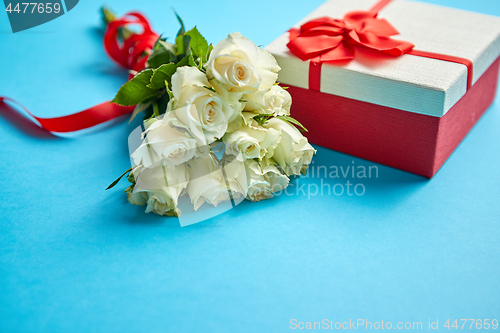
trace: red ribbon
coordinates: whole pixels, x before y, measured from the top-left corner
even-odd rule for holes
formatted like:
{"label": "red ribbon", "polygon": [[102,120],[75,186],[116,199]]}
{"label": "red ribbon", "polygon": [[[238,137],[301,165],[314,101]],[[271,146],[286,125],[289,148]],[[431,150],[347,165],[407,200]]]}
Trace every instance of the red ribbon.
{"label": "red ribbon", "polygon": [[71,114],[66,116],[50,118],[42,118],[35,116],[25,107],[20,103],[10,98],[0,96],[0,104],[3,102],[10,102],[17,105],[25,111],[29,115],[36,120],[36,123],[41,127],[52,133],[67,133],[81,130],[95,126],[122,116],[134,111],[134,106],[129,107],[121,106],[113,103],[107,102],[102,103],[77,113]]}
{"label": "red ribbon", "polygon": [[[123,17],[108,24],[104,37],[104,48],[108,55],[117,63],[126,68],[137,72],[144,69],[147,58],[145,55],[149,54],[160,35],[153,32],[146,18],[141,14],[137,12],[129,12]],[[135,33],[123,41],[121,45],[117,38],[117,35],[120,29],[127,25],[132,25],[139,26],[143,31],[140,33]]]}
{"label": "red ribbon", "polygon": [[363,46],[373,50],[396,56],[399,56],[411,50],[414,45],[407,42],[392,39],[391,37],[400,33],[386,20],[377,18],[377,13],[371,12],[356,11],[346,14],[342,20],[334,19],[327,17],[318,18],[308,22],[301,26],[300,30],[296,29],[290,31],[290,40],[287,46],[293,54],[303,60],[315,59],[313,61],[324,62],[343,60],[350,60],[354,58],[354,46]]}
{"label": "red ribbon", "polygon": [[347,13],[343,19],[335,19],[328,17],[321,17],[307,22],[298,29],[294,28],[289,30],[289,42],[287,46],[291,52],[303,61],[310,60],[309,73],[309,89],[320,91],[321,67],[323,63],[351,60],[355,57],[355,47],[361,46],[378,52],[394,56],[400,56],[407,53],[413,55],[459,63],[468,66],[468,75],[467,90],[472,86],[472,62],[468,59],[423,51],[413,50],[414,44],[404,41],[397,40],[390,37],[400,33],[386,20],[377,18],[378,12],[393,0],[380,0],[370,11],[356,11]]}
{"label": "red ribbon", "polygon": [[[130,12],[123,17],[108,24],[104,37],[104,48],[110,58],[120,65],[126,68],[137,72],[143,69],[147,60],[147,56],[151,51],[155,43],[159,36],[153,32],[146,18],[138,12]],[[79,112],[65,116],[52,118],[44,118],[36,117],[20,103],[10,98],[0,96],[0,104],[7,101],[16,104],[23,109],[43,128],[52,133],[67,133],[86,129],[122,116],[131,112],[134,110],[134,106],[122,106],[109,102],[105,102]],[[142,31],[133,34],[120,43],[117,37],[119,30],[128,25],[133,25],[142,29]],[[132,73],[129,78],[133,77]]]}

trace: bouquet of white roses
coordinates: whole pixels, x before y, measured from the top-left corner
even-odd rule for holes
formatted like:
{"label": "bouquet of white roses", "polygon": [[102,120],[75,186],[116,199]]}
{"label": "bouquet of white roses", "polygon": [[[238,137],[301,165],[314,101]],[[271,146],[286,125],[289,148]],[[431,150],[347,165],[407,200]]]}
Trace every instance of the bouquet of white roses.
{"label": "bouquet of white roses", "polygon": [[131,153],[133,167],[126,172],[132,185],[126,190],[129,202],[136,205],[147,205],[146,212],[153,212],[160,215],[179,216],[181,212],[178,206],[180,196],[187,195],[195,211],[204,203],[216,206],[221,202],[241,197],[254,201],[271,198],[276,191],[281,191],[288,185],[290,176],[304,174],[315,151],[297,128],[304,129],[296,120],[290,117],[291,95],[276,83],[279,66],[272,55],[238,33],[233,33],[213,47],[199,32],[196,27],[186,32],[180,19],[181,27],[173,44],[160,37],[147,59],[146,67],[120,88],[113,102],[122,105],[136,105],[132,118],[143,112],[144,118],[139,142]]}

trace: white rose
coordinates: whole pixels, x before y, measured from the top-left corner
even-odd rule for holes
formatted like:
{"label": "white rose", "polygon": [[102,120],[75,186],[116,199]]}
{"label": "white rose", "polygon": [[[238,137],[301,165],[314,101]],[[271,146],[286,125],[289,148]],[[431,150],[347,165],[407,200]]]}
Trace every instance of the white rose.
{"label": "white rose", "polygon": [[148,193],[147,206],[145,212],[147,213],[152,212],[158,215],[176,216],[180,216],[180,211],[177,207],[177,203],[175,199],[176,198],[172,198],[171,193],[159,191],[159,192]]}
{"label": "white rose", "polygon": [[203,157],[197,158],[189,162],[190,170],[190,181],[187,187],[187,192],[193,205],[194,210],[197,210],[202,204],[206,202],[216,207],[221,202],[230,200],[229,191],[234,199],[239,198],[240,194],[244,194],[244,190],[240,184],[243,184],[246,178],[244,166],[242,162],[231,163],[224,168],[225,172],[223,172],[216,157],[211,155]]}
{"label": "white rose", "polygon": [[247,102],[244,109],[246,111],[256,112],[262,114],[271,114],[278,116],[289,115],[292,101],[290,94],[283,88],[277,85],[273,85],[270,89],[264,90],[259,90],[254,93],[247,95]]}
{"label": "white rose", "polygon": [[269,164],[265,161],[261,164],[253,160],[246,160],[245,164],[247,175],[247,189],[246,198],[251,201],[258,201],[273,197],[273,192],[280,191],[288,185],[289,178],[284,175],[274,166]]}
{"label": "white rose", "polygon": [[158,191],[171,191],[178,193],[177,198],[185,187],[186,188],[189,177],[188,171],[185,163],[183,164],[173,166],[167,165],[162,165],[161,163],[157,163],[147,168],[146,167],[138,168],[139,172],[134,172],[135,183],[134,192],[143,191],[147,191],[151,192]]}
{"label": "white rose", "polygon": [[269,52],[259,49],[253,42],[236,32],[231,34],[225,39],[221,41],[215,46],[210,55],[207,65],[207,76],[210,81],[215,80],[212,84],[220,94],[231,93],[250,93],[260,89],[269,89],[276,81],[277,77],[277,73],[280,69],[275,59]]}
{"label": "white rose", "polygon": [[251,201],[259,201],[264,199],[268,199],[273,197],[270,184],[266,180],[263,175],[259,163],[253,160],[246,160],[245,163],[247,174],[247,185],[246,198]]}
{"label": "white rose", "polygon": [[137,165],[142,163],[144,167],[148,168],[162,160],[164,164],[173,165],[178,165],[183,163],[192,158],[196,152],[197,141],[187,133],[172,126],[166,117],[152,123],[143,134],[144,138],[140,146],[133,152],[131,156]]}
{"label": "white rose", "polygon": [[146,192],[133,192],[133,185],[132,185],[125,191],[127,194],[127,198],[130,204],[141,206],[146,205],[148,198],[148,196]]}
{"label": "white rose", "polygon": [[308,166],[311,162],[312,158],[316,151],[308,142],[306,138],[292,125],[278,118],[270,118],[264,126],[266,128],[278,130],[281,132],[281,138],[279,143],[274,150],[274,155],[271,157],[280,165],[287,175],[298,175],[302,173],[304,174]]}
{"label": "white rose", "polygon": [[276,162],[273,161],[272,163],[270,159],[264,159],[260,164],[264,177],[271,187],[271,191],[273,192],[281,191],[288,186],[289,182],[289,178],[285,175],[275,166]]}
{"label": "white rose", "polygon": [[261,159],[268,155],[272,155],[280,139],[280,131],[272,128],[265,128],[255,124],[253,125],[246,125],[241,127],[232,133],[227,133],[223,138],[223,140],[226,145],[226,153],[237,156],[239,160],[254,159]]}
{"label": "white rose", "polygon": [[217,94],[209,89],[210,85],[207,80],[205,74],[195,67],[186,66],[178,68],[172,77],[172,90],[173,96],[168,105],[167,111],[174,111],[176,117],[185,127],[189,129],[198,140],[204,144],[209,144],[222,137],[226,131],[229,123],[237,117],[238,113]]}
{"label": "white rose", "polygon": [[140,193],[144,193],[148,196],[146,213],[153,212],[159,215],[179,216],[181,212],[177,207],[179,197],[187,186],[188,182],[188,175],[186,163],[172,166],[158,163],[147,168],[145,167],[134,169],[135,186],[132,194]]}

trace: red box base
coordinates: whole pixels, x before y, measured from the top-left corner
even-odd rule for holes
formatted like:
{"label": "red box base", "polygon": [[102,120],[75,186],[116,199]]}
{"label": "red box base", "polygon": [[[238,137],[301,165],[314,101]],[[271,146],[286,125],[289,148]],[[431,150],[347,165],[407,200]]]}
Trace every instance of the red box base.
{"label": "red box base", "polygon": [[436,117],[409,112],[292,86],[288,90],[292,96],[292,116],[302,123],[309,131],[305,133],[311,143],[430,178],[437,172],[474,125],[494,100],[497,86],[500,58],[498,58],[465,95],[442,117]]}

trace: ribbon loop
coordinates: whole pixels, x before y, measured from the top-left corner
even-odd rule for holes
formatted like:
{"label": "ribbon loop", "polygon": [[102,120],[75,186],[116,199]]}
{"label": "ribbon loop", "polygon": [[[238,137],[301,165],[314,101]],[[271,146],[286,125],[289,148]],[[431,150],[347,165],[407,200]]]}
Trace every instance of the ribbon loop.
{"label": "ribbon loop", "polygon": [[377,13],[370,11],[355,11],[346,14],[342,20],[334,19],[327,17],[321,17],[310,21],[302,25],[300,29],[290,34],[290,39],[287,46],[293,54],[303,60],[308,60],[320,56],[320,62],[352,59],[354,56],[354,46],[363,46],[376,51],[396,56],[409,52],[415,46],[411,43],[397,40],[389,38],[400,33],[386,20],[377,18]]}
{"label": "ribbon loop", "polygon": [[[144,69],[147,60],[147,56],[151,51],[160,35],[153,32],[146,18],[141,14],[137,12],[129,12],[123,17],[108,24],[104,37],[104,46],[105,50],[112,60],[124,67],[136,71]],[[119,42],[117,37],[120,29],[128,25],[132,25],[139,26],[142,30],[142,32],[132,34],[121,43]]]}

